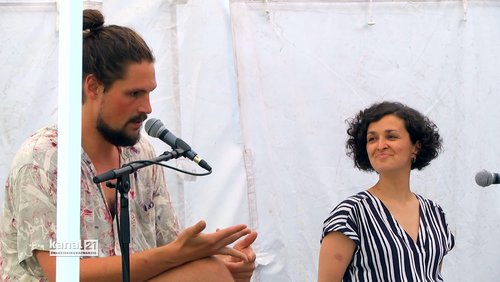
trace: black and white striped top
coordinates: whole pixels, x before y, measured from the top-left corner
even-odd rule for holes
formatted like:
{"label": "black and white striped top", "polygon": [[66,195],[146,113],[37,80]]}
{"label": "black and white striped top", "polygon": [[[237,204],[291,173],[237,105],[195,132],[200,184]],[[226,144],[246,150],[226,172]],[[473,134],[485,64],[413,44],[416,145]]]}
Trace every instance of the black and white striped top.
{"label": "black and white striped top", "polygon": [[454,247],[455,241],[454,237],[447,225],[444,212],[440,206],[429,200],[417,195],[420,208],[420,219],[417,243],[412,239],[397,222],[382,202],[367,191],[363,191],[342,201],[330,214],[324,222],[323,233],[323,238],[332,231],[340,231],[355,242],[356,248],[351,262],[344,275],[343,281],[402,282],[424,282],[443,281],[439,268],[444,256]]}

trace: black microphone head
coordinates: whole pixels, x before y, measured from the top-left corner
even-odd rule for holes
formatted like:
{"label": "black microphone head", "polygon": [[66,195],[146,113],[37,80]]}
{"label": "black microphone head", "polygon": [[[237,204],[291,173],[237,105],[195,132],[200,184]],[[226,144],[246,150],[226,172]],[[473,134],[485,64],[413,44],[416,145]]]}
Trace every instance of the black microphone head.
{"label": "black microphone head", "polygon": [[148,134],[149,135],[153,137],[158,138],[162,132],[165,127],[164,126],[162,122],[158,119],[154,118],[151,118],[147,120],[145,124],[145,130]]}
{"label": "black microphone head", "polygon": [[480,186],[484,187],[488,186],[492,184],[494,179],[493,174],[488,171],[483,169],[476,174],[475,179],[476,183]]}

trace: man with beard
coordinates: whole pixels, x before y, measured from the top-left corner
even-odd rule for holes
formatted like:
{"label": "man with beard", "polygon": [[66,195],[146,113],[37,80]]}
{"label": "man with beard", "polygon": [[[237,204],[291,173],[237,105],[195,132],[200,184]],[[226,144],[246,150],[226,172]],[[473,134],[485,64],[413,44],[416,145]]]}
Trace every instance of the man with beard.
{"label": "man with beard", "polygon": [[[81,183],[81,240],[97,239],[99,257],[80,259],[80,281],[120,281],[122,269],[116,226],[115,200],[115,190],[91,182],[94,176],[133,161],[150,159],[156,156],[152,147],[146,138],[141,138],[140,130],[143,122],[151,111],[150,94],[156,87],[154,60],[151,50],[139,35],[129,28],[113,25],[105,26],[102,14],[96,10],[84,10],[83,31],[82,126]],[[130,226],[130,267],[131,281],[249,281],[255,267],[255,254],[250,246],[258,235],[243,225],[238,225],[219,230],[213,233],[202,233],[206,225],[203,220],[179,233],[177,220],[169,199],[162,167],[149,165],[132,175],[129,194]],[[57,144],[57,126],[40,129],[25,142],[14,158],[5,188],[5,203],[0,236],[0,281],[55,281],[55,257],[50,255],[50,242],[56,240]],[[241,238],[233,248],[226,247]]]}

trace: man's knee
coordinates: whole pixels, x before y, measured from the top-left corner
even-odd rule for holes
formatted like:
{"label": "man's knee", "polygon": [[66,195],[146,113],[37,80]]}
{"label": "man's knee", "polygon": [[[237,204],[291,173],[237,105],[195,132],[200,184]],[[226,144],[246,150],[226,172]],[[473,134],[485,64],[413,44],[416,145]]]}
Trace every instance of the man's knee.
{"label": "man's knee", "polygon": [[[213,277],[214,281],[233,281],[231,274],[223,262],[219,259],[215,257],[210,257],[202,259],[191,262],[189,268],[196,272],[204,275],[200,277]],[[211,280],[204,280],[207,281],[213,281]],[[223,278],[223,280],[220,279]]]}
{"label": "man's knee", "polygon": [[228,269],[222,261],[214,257],[209,257],[190,262],[169,270],[151,279],[150,281],[177,281],[181,282],[196,281],[204,281],[208,282],[215,281],[219,282],[228,281],[234,281]]}

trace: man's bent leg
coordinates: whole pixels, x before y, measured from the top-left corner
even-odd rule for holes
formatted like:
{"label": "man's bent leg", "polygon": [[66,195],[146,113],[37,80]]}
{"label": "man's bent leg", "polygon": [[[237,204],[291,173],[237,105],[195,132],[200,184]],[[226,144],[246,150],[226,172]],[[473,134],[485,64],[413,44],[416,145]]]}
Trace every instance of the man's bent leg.
{"label": "man's bent leg", "polygon": [[147,281],[152,282],[168,281],[183,282],[201,281],[208,282],[235,282],[230,272],[222,261],[214,257],[210,257],[190,262],[164,272],[153,278]]}

